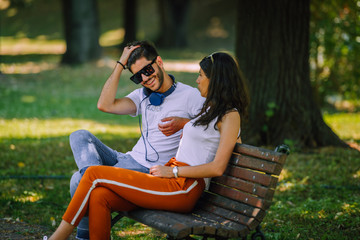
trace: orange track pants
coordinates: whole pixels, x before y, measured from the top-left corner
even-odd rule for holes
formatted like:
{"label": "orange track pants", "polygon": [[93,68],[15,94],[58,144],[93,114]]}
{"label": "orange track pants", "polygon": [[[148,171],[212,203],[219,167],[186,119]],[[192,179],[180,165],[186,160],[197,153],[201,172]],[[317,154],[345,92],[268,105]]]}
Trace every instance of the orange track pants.
{"label": "orange track pants", "polygon": [[[110,239],[111,222],[110,215],[111,211],[129,211],[138,207],[179,212],[187,212],[191,211],[205,188],[205,184],[203,179],[181,178],[162,178],[143,173],[116,167],[102,166],[91,166],[86,171],[62,219],[74,226],[77,226],[82,217],[88,212],[89,216],[90,239]],[[173,157],[166,165],[169,166],[183,166],[187,164],[179,162]]]}

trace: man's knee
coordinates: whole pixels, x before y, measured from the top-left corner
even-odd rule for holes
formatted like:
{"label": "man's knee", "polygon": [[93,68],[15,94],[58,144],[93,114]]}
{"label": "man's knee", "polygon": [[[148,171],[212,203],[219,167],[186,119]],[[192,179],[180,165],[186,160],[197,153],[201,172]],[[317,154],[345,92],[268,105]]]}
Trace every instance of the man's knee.
{"label": "man's knee", "polygon": [[81,179],[81,175],[79,171],[78,171],[74,173],[71,178],[70,183],[70,192],[72,198],[78,186]]}
{"label": "man's knee", "polygon": [[78,130],[71,133],[69,138],[70,140],[70,145],[72,145],[72,143],[81,141],[85,139],[86,140],[90,139],[92,135],[88,130],[80,129],[82,130]]}

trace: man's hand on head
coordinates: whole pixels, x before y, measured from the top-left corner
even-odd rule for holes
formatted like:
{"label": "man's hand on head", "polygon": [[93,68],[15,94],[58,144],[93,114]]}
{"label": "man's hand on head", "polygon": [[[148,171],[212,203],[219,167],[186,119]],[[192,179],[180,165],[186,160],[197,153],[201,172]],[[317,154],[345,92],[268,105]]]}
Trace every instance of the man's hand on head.
{"label": "man's hand on head", "polygon": [[123,52],[119,60],[124,66],[126,65],[129,58],[131,54],[136,48],[140,47],[140,45],[136,46],[130,46],[124,47]]}

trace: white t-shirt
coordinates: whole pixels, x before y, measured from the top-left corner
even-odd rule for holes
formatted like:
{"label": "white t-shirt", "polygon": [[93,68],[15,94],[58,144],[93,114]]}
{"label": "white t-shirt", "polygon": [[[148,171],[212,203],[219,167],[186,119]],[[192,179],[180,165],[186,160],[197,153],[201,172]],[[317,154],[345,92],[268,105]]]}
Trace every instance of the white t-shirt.
{"label": "white t-shirt", "polygon": [[[206,126],[200,125],[192,126],[196,119],[192,120],[185,125],[183,129],[183,136],[180,142],[178,151],[176,155],[177,160],[188,164],[194,166],[208,163],[214,160],[216,152],[217,151],[220,139],[220,134],[219,130],[214,128],[217,118],[213,119],[206,130]],[[207,190],[210,182],[210,178],[205,178],[206,188]]]}
{"label": "white t-shirt", "polygon": [[[182,130],[170,136],[165,136],[158,128],[158,124],[161,123],[162,118],[174,116],[193,119],[199,112],[205,99],[201,97],[200,93],[197,89],[177,81],[176,89],[170,95],[165,98],[163,103],[159,106],[151,105],[148,97],[146,98],[142,88],[135,90],[126,96],[132,100],[137,107],[137,111],[134,116],[142,115],[142,133],[143,137],[141,137],[131,151],[127,152],[129,154],[139,163],[144,166],[149,168],[155,165],[165,165],[171,158],[175,156],[178,148]],[[147,144],[145,148],[144,142]]]}

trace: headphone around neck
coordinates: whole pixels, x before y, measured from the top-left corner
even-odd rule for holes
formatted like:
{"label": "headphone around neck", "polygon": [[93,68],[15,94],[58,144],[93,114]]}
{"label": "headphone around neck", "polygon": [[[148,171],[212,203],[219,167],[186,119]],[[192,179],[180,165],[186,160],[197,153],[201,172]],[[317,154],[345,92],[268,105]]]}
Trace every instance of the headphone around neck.
{"label": "headphone around neck", "polygon": [[[154,92],[149,89],[144,87],[143,90],[144,95],[145,93],[145,98],[141,101],[143,101],[147,98],[149,98],[150,104],[148,104],[145,108],[145,122],[147,126],[146,130],[147,128],[148,130],[147,113],[147,109],[150,105],[159,106],[163,103],[164,99],[171,94],[175,90],[176,86],[176,84],[174,76],[173,76],[169,74],[169,75],[173,81],[172,85],[166,92],[162,93]],[[159,155],[155,148],[153,147],[149,141],[148,136],[148,131],[146,131],[145,136],[142,130],[140,116],[139,114],[139,125],[141,133],[141,136],[143,140],[145,149],[145,157],[146,161],[151,162],[157,162],[159,159]],[[155,152],[157,156],[157,160],[152,160],[148,159],[147,154],[147,146],[146,142],[147,142],[150,148]]]}
{"label": "headphone around neck", "polygon": [[155,106],[159,106],[163,103],[164,99],[172,93],[176,88],[176,84],[174,76],[173,76],[169,74],[169,75],[173,81],[173,83],[172,85],[166,92],[162,93],[155,92],[149,89],[144,87],[143,90],[144,93],[146,97],[149,97],[150,104]]}

